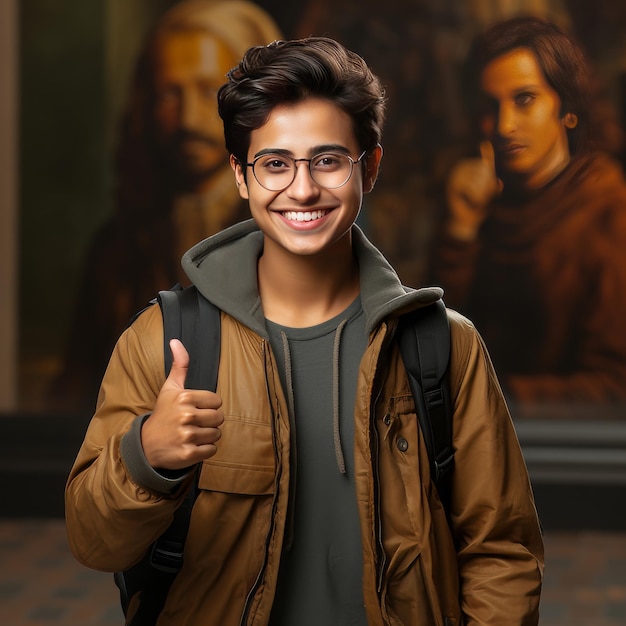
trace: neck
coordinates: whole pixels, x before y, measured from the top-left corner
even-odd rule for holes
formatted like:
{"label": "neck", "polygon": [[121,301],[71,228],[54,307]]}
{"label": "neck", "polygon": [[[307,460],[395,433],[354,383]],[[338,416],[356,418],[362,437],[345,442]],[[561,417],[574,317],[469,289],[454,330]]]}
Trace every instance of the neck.
{"label": "neck", "polygon": [[545,187],[550,183],[566,168],[570,161],[570,157],[569,153],[564,153],[553,159],[547,166],[525,178],[522,185],[527,192],[535,192]]}
{"label": "neck", "polygon": [[290,254],[282,249],[278,249],[266,240],[264,252],[258,262],[258,276],[259,288],[265,316],[273,322],[290,327],[310,327],[324,322],[345,310],[359,294],[359,276],[358,265],[350,246],[340,245],[325,251],[323,255],[302,256]]}

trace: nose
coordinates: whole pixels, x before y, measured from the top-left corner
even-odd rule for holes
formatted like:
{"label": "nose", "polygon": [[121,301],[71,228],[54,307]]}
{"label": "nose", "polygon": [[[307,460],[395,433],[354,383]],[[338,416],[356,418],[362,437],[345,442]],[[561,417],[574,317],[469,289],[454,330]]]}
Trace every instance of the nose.
{"label": "nose", "polygon": [[306,159],[297,159],[295,162],[296,173],[291,185],[286,189],[288,196],[300,202],[305,202],[318,196],[320,192],[320,188],[313,179],[310,172],[310,160]]}
{"label": "nose", "polygon": [[198,126],[200,114],[200,104],[197,95],[191,90],[184,90],[181,95],[180,112],[180,124],[182,128],[193,129],[197,128]]}
{"label": "nose", "polygon": [[505,103],[499,106],[497,114],[496,129],[499,136],[504,137],[508,137],[514,133],[517,127],[517,123],[514,108]]}

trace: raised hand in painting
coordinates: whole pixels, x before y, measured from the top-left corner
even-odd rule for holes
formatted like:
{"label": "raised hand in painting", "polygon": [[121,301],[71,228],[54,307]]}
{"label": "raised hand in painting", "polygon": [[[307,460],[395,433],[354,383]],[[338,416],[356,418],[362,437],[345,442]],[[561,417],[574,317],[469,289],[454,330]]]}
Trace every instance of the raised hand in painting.
{"label": "raised hand in painting", "polygon": [[450,234],[458,239],[469,240],[475,239],[479,229],[487,214],[487,207],[494,197],[501,193],[503,185],[496,173],[494,149],[490,141],[483,141],[480,145],[480,157],[464,159],[455,165],[448,179],[446,190],[446,197],[449,211],[447,229]]}

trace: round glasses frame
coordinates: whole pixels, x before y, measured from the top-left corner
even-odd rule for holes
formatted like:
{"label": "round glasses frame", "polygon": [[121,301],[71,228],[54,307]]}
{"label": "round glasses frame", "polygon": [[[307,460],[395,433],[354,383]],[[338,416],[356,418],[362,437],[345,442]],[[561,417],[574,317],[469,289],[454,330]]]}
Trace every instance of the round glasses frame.
{"label": "round glasses frame", "polygon": [[[345,185],[350,179],[353,173],[355,164],[360,162],[368,151],[363,151],[359,157],[355,160],[349,154],[325,151],[317,154],[310,158],[301,158],[295,159],[287,155],[276,153],[268,153],[259,155],[251,162],[245,163],[245,167],[251,167],[254,176],[258,183],[266,190],[277,192],[282,191],[289,187],[293,182],[297,174],[297,163],[305,161],[308,165],[309,174],[315,184],[326,189],[337,189]],[[274,157],[279,160],[288,162],[294,166],[291,169],[293,175],[288,183],[269,187],[266,182],[262,182],[256,172],[256,164],[261,159],[266,159]],[[327,185],[318,181],[317,176],[325,173],[314,170],[313,163],[318,161],[321,157],[331,157],[339,159],[346,159],[351,167],[345,178],[341,183],[332,185]]]}

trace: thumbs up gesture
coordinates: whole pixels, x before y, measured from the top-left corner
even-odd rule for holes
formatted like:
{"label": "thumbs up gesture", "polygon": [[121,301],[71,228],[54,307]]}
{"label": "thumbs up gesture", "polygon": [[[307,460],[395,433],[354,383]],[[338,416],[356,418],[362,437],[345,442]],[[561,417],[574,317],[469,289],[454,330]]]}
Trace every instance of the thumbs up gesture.
{"label": "thumbs up gesture", "polygon": [[221,408],[222,400],[216,393],[205,390],[186,389],[185,384],[189,363],[189,355],[183,344],[176,338],[170,342],[173,358],[171,370],[159,393],[153,413],[143,424],[141,435],[143,449],[147,459],[152,467],[161,469],[174,470],[184,469],[214,455],[217,449],[216,444],[221,435],[220,427],[224,420]]}
{"label": "thumbs up gesture", "polygon": [[479,229],[487,214],[487,208],[492,199],[502,191],[502,181],[497,178],[493,145],[488,141],[483,141],[480,146],[481,158],[462,159],[453,169],[447,183],[446,195],[449,211],[448,226],[448,232],[457,238],[469,241],[475,239]]}

